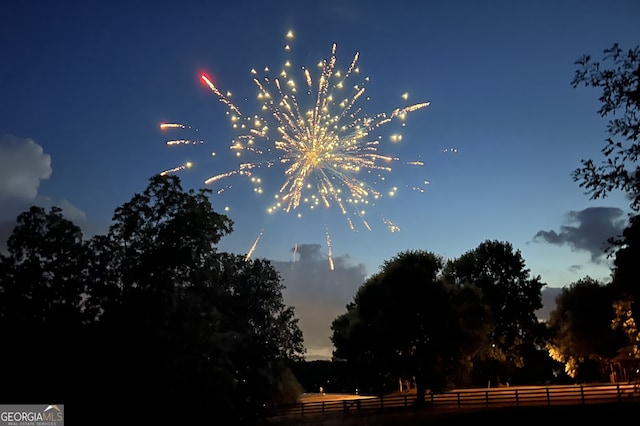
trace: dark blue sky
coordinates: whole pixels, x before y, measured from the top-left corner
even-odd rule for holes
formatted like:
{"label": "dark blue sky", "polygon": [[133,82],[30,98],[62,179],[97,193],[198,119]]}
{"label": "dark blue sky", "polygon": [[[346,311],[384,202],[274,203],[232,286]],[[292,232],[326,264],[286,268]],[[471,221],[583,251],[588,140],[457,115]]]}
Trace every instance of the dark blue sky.
{"label": "dark blue sky", "polygon": [[[367,211],[371,232],[358,223],[354,233],[336,207],[268,216],[264,210],[283,181],[282,170],[264,171],[265,194],[259,196],[240,180],[231,182],[233,188],[211,199],[215,209],[225,210],[236,223],[234,233],[222,241],[222,249],[245,254],[261,231],[262,236],[254,254],[294,269],[292,249],[297,243],[297,268],[316,262],[318,280],[344,282],[338,291],[317,285],[304,292],[294,273],[287,284],[302,314],[308,304],[330,317],[342,310],[363,278],[402,250],[423,249],[456,258],[488,238],[507,241],[521,251],[530,271],[552,286],[563,286],[587,275],[606,280],[609,267],[598,251],[600,242],[621,227],[628,204],[620,195],[593,202],[570,177],[582,157],[599,158],[607,123],[597,115],[597,91],[570,88],[576,59],[587,53],[599,58],[602,50],[617,42],[625,49],[640,44],[640,4],[636,1],[298,1],[231,1],[138,2],[134,1],[12,1],[4,5],[0,21],[0,215],[5,235],[17,213],[30,204],[61,205],[89,234],[106,230],[115,208],[146,187],[150,175],[192,161],[193,168],[178,172],[186,188],[202,188],[208,177],[239,166],[228,148],[234,135],[223,106],[198,78],[205,71],[222,91],[233,91],[233,102],[249,114],[260,113],[250,69],[280,68],[286,58],[310,68],[329,55],[332,43],[337,43],[337,68],[344,70],[358,51],[359,79],[369,76],[363,112],[369,116],[408,104],[400,96],[408,91],[410,103],[429,101],[431,106],[409,114],[400,143],[389,143],[393,128],[380,128],[381,150],[405,161],[422,160],[424,167],[395,166],[380,189],[398,188],[396,197],[385,196]],[[165,143],[168,138],[201,138],[204,144],[168,148]],[[193,128],[161,133],[159,123],[177,121]],[[326,231],[337,270],[328,272]],[[283,50],[289,29],[296,33],[288,57]],[[393,220],[401,232],[389,232],[382,219]],[[423,194],[410,189],[415,186],[425,187]]]}

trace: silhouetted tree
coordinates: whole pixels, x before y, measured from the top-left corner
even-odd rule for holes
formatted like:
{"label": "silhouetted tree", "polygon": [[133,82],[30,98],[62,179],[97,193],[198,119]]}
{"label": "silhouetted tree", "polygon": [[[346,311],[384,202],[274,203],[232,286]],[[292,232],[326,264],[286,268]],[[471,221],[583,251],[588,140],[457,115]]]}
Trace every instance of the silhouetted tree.
{"label": "silhouetted tree", "polygon": [[104,313],[101,324],[109,332],[117,332],[109,341],[110,360],[120,360],[112,365],[111,379],[121,377],[128,385],[121,397],[135,404],[141,404],[141,394],[151,407],[161,401],[177,408],[174,412],[183,416],[186,406],[195,419],[204,419],[212,408],[233,418],[241,416],[243,422],[255,417],[264,405],[276,399],[276,389],[286,372],[286,362],[303,353],[302,336],[292,309],[283,305],[281,277],[267,261],[246,259],[240,256],[216,252],[216,245],[221,237],[232,231],[232,223],[228,218],[213,211],[205,190],[184,192],[176,176],[154,176],[145,190],[117,209],[109,235],[110,246],[118,263],[121,302]]}
{"label": "silhouetted tree", "polygon": [[613,116],[608,122],[607,129],[610,136],[602,149],[605,159],[598,167],[591,159],[582,161],[582,166],[573,172],[573,179],[580,182],[580,186],[586,188],[593,199],[602,198],[615,189],[625,191],[631,200],[631,208],[637,212],[640,208],[640,167],[637,160],[640,155],[640,146],[638,139],[640,132],[640,46],[624,51],[617,43],[605,50],[602,62],[593,61],[590,55],[585,55],[576,62],[578,68],[571,83],[574,88],[582,85],[601,89],[599,114],[603,117]]}
{"label": "silhouetted tree", "polygon": [[622,332],[611,327],[614,316],[613,304],[616,297],[611,287],[589,277],[585,277],[562,289],[561,294],[556,297],[556,308],[551,312],[548,324],[551,336],[548,343],[549,350],[554,359],[564,363],[566,372],[573,378],[583,382],[590,381],[609,380],[603,367],[606,367],[606,361],[616,355],[616,351],[625,345],[625,338]]}
{"label": "silhouetted tree", "polygon": [[623,236],[616,242],[619,248],[615,254],[613,273],[613,279],[611,285],[613,291],[617,299],[614,306],[615,315],[614,322],[615,327],[624,332],[628,338],[628,344],[632,347],[636,357],[640,357],[640,334],[637,329],[640,322],[640,307],[638,301],[640,297],[640,286],[638,282],[640,251],[640,214],[630,218],[629,226],[623,231]]}
{"label": "silhouetted tree", "polygon": [[[640,319],[640,313],[637,304],[640,289],[634,276],[639,275],[638,258],[638,212],[640,212],[640,166],[638,162],[640,155],[640,143],[638,139],[640,135],[640,46],[624,50],[616,42],[609,48],[604,50],[602,61],[593,61],[590,55],[585,55],[576,62],[578,68],[571,83],[574,88],[581,85],[601,89],[599,114],[603,117],[611,117],[607,124],[608,139],[601,151],[606,159],[598,166],[590,159],[581,161],[582,166],[573,172],[573,179],[580,182],[580,186],[586,188],[592,199],[605,198],[612,190],[619,190],[626,193],[635,216],[630,218],[629,225],[621,238],[616,237],[609,240],[612,250],[621,252],[616,254],[613,285],[615,290],[620,292],[618,302],[618,314],[634,320],[636,325]],[[631,343],[637,347],[640,337],[636,334]]]}
{"label": "silhouetted tree", "polygon": [[640,299],[640,286],[638,282],[639,267],[638,262],[640,258],[640,214],[630,218],[629,225],[624,230],[621,238],[616,242],[619,248],[615,254],[614,261],[612,286],[617,294],[630,296],[635,299]]}
{"label": "silhouetted tree", "polygon": [[[211,209],[206,190],[184,192],[176,176],[153,176],[145,191],[116,209],[109,233],[84,242],[78,228],[62,218],[58,208],[47,214],[37,207],[22,215],[9,243],[10,255],[0,259],[0,330],[12,330],[13,336],[22,336],[20,349],[30,356],[8,358],[5,350],[0,363],[20,372],[33,368],[62,370],[65,392],[44,387],[34,391],[33,382],[25,381],[25,392],[18,394],[7,386],[13,398],[62,401],[74,405],[77,418],[91,416],[91,424],[100,424],[98,414],[106,402],[117,398],[118,409],[134,422],[198,422],[220,415],[228,424],[248,424],[258,420],[267,404],[295,399],[302,390],[286,365],[303,354],[302,335],[291,307],[284,306],[281,279],[267,260],[246,260],[244,256],[216,252],[216,243],[233,228],[231,220]],[[58,357],[51,357],[32,342],[48,342],[59,335],[65,338]]]}
{"label": "silhouetted tree", "polygon": [[[0,373],[6,386],[0,387],[0,401],[19,403],[48,400],[53,397],[63,400],[69,397],[72,389],[80,384],[84,373],[74,369],[83,362],[82,344],[87,334],[87,328],[97,313],[86,297],[90,290],[85,264],[89,254],[84,245],[80,228],[64,218],[61,209],[53,207],[48,211],[40,207],[33,207],[18,216],[16,226],[7,243],[8,255],[0,255],[0,334],[2,338],[0,353]],[[51,377],[58,378],[54,389],[45,384]]]}
{"label": "silhouetted tree", "polygon": [[479,380],[493,380],[496,375],[502,380],[509,378],[526,365],[526,355],[544,347],[544,339],[545,327],[539,323],[535,311],[542,307],[541,289],[545,284],[541,282],[540,277],[531,277],[519,250],[514,250],[510,243],[486,240],[477,247],[452,260],[447,263],[445,275],[447,281],[458,286],[473,285],[481,290],[483,303],[490,309],[490,314],[487,318],[490,328],[487,342],[489,346],[485,347],[476,360],[476,374]]}
{"label": "silhouetted tree", "polygon": [[426,390],[441,391],[464,380],[464,373],[470,368],[469,360],[476,352],[486,334],[485,323],[486,310],[480,301],[480,295],[471,287],[450,287],[440,278],[443,262],[441,258],[429,252],[419,251],[407,251],[384,263],[380,271],[369,278],[358,290],[353,302],[347,306],[347,312],[337,317],[332,324],[332,341],[335,347],[334,356],[360,368],[365,367],[397,383],[398,378],[416,378],[417,403],[423,403]]}
{"label": "silhouetted tree", "polygon": [[80,228],[62,216],[62,210],[54,206],[47,212],[42,207],[33,207],[17,217],[17,225],[7,243],[8,256],[0,255],[3,266],[2,283],[2,318],[22,318],[44,324],[57,313],[79,315],[83,312],[84,303],[82,295],[88,291],[82,263],[87,257]]}

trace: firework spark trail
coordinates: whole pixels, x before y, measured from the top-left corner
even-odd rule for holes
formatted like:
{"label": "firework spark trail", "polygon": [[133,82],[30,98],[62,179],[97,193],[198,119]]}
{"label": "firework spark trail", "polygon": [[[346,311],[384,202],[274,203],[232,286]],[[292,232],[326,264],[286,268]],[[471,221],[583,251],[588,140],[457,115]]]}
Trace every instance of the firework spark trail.
{"label": "firework spark trail", "polygon": [[261,230],[259,234],[255,240],[251,247],[247,253],[245,257],[245,260],[248,261],[251,257],[257,246],[264,232],[264,230]]}
{"label": "firework spark trail", "polygon": [[166,141],[166,145],[168,146],[185,145],[191,145],[202,144],[205,142],[202,140],[197,140],[181,139],[178,139],[174,140],[170,140]]}
{"label": "firework spark trail", "polygon": [[190,162],[188,162],[183,165],[179,166],[160,172],[160,175],[163,176],[167,174],[173,173],[190,168],[191,168],[193,164]]}
{"label": "firework spark trail", "polygon": [[228,107],[239,115],[241,115],[240,111],[237,108],[227,97],[220,92],[217,88],[210,80],[207,76],[203,75],[202,74],[201,78],[207,85],[219,98],[220,102],[224,103]]}
{"label": "firework spark trail", "polygon": [[334,264],[332,256],[332,252],[331,239],[329,231],[327,226],[325,224],[325,230],[326,242],[328,254],[329,267],[332,272],[334,269]]}
{"label": "firework spark trail", "polygon": [[[349,79],[361,73],[358,67],[359,53],[355,54],[344,72],[337,67],[337,43],[331,46],[329,58],[318,62],[319,73],[317,80],[307,67],[300,67],[304,83],[299,87],[291,71],[292,63],[287,59],[279,73],[270,76],[269,67],[264,68],[265,75],[260,78],[254,68],[250,70],[251,78],[258,90],[258,100],[261,105],[260,112],[253,115],[245,115],[231,99],[231,93],[224,94],[207,75],[201,75],[201,80],[228,109],[231,125],[239,133],[233,138],[230,148],[239,157],[245,155],[255,158],[239,163],[237,167],[214,175],[205,180],[206,186],[234,176],[242,176],[259,182],[254,175],[257,170],[279,165],[282,169],[282,181],[276,194],[274,204],[266,208],[269,213],[279,211],[290,212],[304,205],[310,209],[335,206],[346,219],[351,230],[355,229],[351,216],[360,219],[367,230],[372,230],[365,216],[365,208],[372,206],[383,196],[383,191],[376,188],[360,175],[366,173],[377,177],[377,183],[383,181],[382,174],[392,172],[392,162],[398,162],[399,158],[379,152],[382,137],[371,134],[394,120],[404,121],[407,115],[428,106],[429,101],[392,109],[389,113],[382,112],[368,116],[359,105],[364,99],[369,76],[352,86]],[[385,218],[384,223],[393,232],[400,229]],[[394,143],[401,142],[402,136],[395,133],[390,139]],[[247,256],[251,256],[262,234],[262,230]],[[175,123],[164,123],[162,128],[182,127]],[[422,161],[404,163],[413,166],[424,166]],[[329,253],[331,239],[326,228]],[[294,34],[290,31],[285,38],[292,39]],[[408,100],[408,92],[400,97]],[[175,141],[175,145],[188,143]],[[253,190],[261,193],[262,187]],[[284,50],[291,50],[288,43]]]}
{"label": "firework spark trail", "polygon": [[190,127],[180,123],[161,123],[160,125],[160,129],[163,130],[174,128],[176,128],[185,129]]}
{"label": "firework spark trail", "polygon": [[390,220],[386,218],[383,217],[382,219],[384,224],[385,224],[391,233],[397,232],[400,231],[400,227],[398,226]]}
{"label": "firework spark trail", "polygon": [[[170,147],[172,146],[185,145],[197,145],[205,143],[203,140],[179,139],[175,139],[166,141],[166,145]],[[161,123],[159,127],[163,131],[173,129],[191,129],[191,126],[186,125],[181,123]],[[193,163],[187,162],[186,164],[169,169],[164,171],[159,174],[165,176],[166,174],[173,173],[193,167]],[[194,130],[198,131],[197,129]]]}

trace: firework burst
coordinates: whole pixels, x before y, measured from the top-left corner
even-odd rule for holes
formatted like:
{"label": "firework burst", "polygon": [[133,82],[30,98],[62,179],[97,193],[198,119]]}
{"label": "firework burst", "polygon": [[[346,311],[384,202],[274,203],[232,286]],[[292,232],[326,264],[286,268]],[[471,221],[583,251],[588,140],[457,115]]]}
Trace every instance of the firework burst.
{"label": "firework burst", "polygon": [[[383,196],[383,192],[375,187],[400,159],[381,151],[382,135],[374,135],[380,127],[397,120],[403,123],[407,115],[430,105],[425,102],[394,108],[387,112],[367,115],[359,104],[368,98],[365,93],[369,77],[359,78],[358,53],[354,55],[348,66],[342,70],[337,66],[336,44],[332,44],[329,59],[321,60],[315,72],[303,66],[296,71],[288,59],[276,75],[266,68],[261,78],[255,68],[251,70],[252,79],[258,91],[259,113],[246,114],[231,99],[231,93],[223,93],[206,74],[201,76],[202,81],[225,106],[233,129],[238,129],[230,148],[241,161],[235,167],[212,176],[205,181],[205,185],[220,185],[224,181],[235,176],[241,176],[251,180],[256,193],[262,193],[262,183],[257,174],[260,169],[280,167],[282,180],[273,202],[267,209],[268,214],[283,211],[287,213],[303,208],[337,208],[345,218],[351,230],[355,230],[354,219],[360,220],[366,229],[372,230],[366,218],[366,209]],[[193,144],[201,141],[176,140],[166,142],[170,145]],[[384,217],[383,222],[393,233],[400,228]],[[401,142],[402,134],[394,133],[389,138],[392,143]],[[423,162],[415,160],[402,163],[411,166],[424,166]],[[185,128],[179,124],[163,124],[164,128]],[[326,228],[327,247],[331,247],[330,236]],[[287,39],[293,39],[293,32],[288,32]],[[401,96],[405,101],[409,95],[405,93]],[[249,252],[254,250],[259,236]],[[355,78],[360,79],[354,84],[350,82]],[[302,84],[295,79],[302,77]],[[285,50],[291,50],[287,43]]]}

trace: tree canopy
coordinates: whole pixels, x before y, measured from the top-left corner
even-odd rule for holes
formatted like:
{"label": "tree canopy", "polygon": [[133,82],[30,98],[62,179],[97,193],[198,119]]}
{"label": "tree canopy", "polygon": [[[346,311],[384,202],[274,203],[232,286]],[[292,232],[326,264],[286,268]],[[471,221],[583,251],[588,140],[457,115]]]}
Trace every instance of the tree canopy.
{"label": "tree canopy", "polygon": [[502,365],[502,370],[494,373],[512,376],[516,368],[523,368],[527,357],[537,348],[544,348],[544,326],[539,324],[535,311],[542,307],[541,290],[544,284],[539,276],[531,277],[519,250],[515,250],[510,243],[493,240],[485,240],[474,249],[468,251],[461,256],[448,262],[445,275],[447,280],[457,285],[473,285],[481,291],[483,303],[489,308],[490,314],[487,319],[491,325],[489,335],[490,348],[486,348],[485,358],[493,359]]}
{"label": "tree canopy", "polygon": [[601,90],[599,98],[601,105],[598,112],[601,116],[609,118],[607,125],[608,138],[601,151],[605,158],[598,166],[592,159],[582,160],[582,166],[573,172],[573,177],[591,195],[592,199],[603,198],[613,190],[620,190],[629,198],[632,212],[629,223],[622,236],[615,236],[609,240],[615,251],[612,287],[617,294],[616,322],[629,325],[632,320],[635,325],[626,328],[630,338],[630,344],[635,347],[636,353],[640,353],[638,346],[640,339],[635,326],[640,320],[637,303],[640,292],[637,282],[638,268],[638,236],[640,204],[640,143],[638,139],[640,135],[640,45],[625,50],[615,43],[605,51],[601,61],[593,60],[590,55],[585,55],[575,62],[578,67],[572,81],[573,88],[581,86],[597,88]]}
{"label": "tree canopy", "polygon": [[595,199],[604,197],[613,190],[618,189],[626,193],[630,197],[632,211],[640,211],[640,167],[637,162],[640,155],[640,144],[638,140],[640,133],[640,45],[624,51],[617,43],[604,51],[603,61],[594,61],[590,55],[585,55],[575,62],[578,67],[571,83],[574,88],[581,85],[601,89],[599,114],[603,117],[610,117],[607,126],[609,136],[602,150],[605,160],[597,166],[593,159],[581,160],[582,166],[573,171],[573,178]]}
{"label": "tree canopy", "polygon": [[615,312],[613,322],[615,328],[624,332],[628,339],[628,344],[632,347],[636,357],[640,357],[640,334],[637,329],[640,322],[640,310],[638,304],[640,297],[640,287],[638,283],[638,259],[640,259],[640,214],[630,218],[630,223],[617,243],[619,247],[615,254],[613,273],[613,278],[611,284],[612,290],[616,296],[614,307]]}
{"label": "tree canopy", "polygon": [[[446,261],[429,251],[406,251],[385,262],[378,273],[373,275],[360,287],[345,313],[338,316],[332,323],[332,341],[335,347],[334,357],[350,363],[354,370],[361,368],[377,373],[380,381],[386,379],[391,383],[399,378],[416,379],[417,401],[422,401],[425,390],[440,391],[455,386],[486,385],[487,380],[496,384],[501,379],[515,378],[516,373],[526,380],[548,367],[547,378],[551,376],[551,361],[545,349],[546,329],[534,313],[542,307],[541,277],[531,277],[520,252],[512,248],[511,243],[487,240],[458,258]],[[524,368],[530,364],[532,373],[527,376]]]}
{"label": "tree canopy", "polygon": [[[292,308],[284,305],[280,276],[267,260],[246,260],[244,256],[218,252],[215,247],[222,237],[232,231],[232,221],[212,209],[205,190],[184,192],[177,176],[153,176],[144,192],[116,209],[109,232],[84,241],[79,228],[62,217],[60,209],[53,208],[48,212],[35,207],[19,216],[18,224],[8,242],[9,255],[0,257],[0,330],[12,339],[3,352],[2,374],[9,384],[0,394],[4,401],[56,400],[82,407],[82,414],[89,416],[116,393],[119,408],[130,413],[135,421],[201,421],[216,413],[230,423],[247,424],[258,419],[267,404],[297,397],[301,389],[286,366],[304,354],[302,335]],[[54,373],[61,381],[57,390],[38,386],[45,375]]]}
{"label": "tree canopy", "polygon": [[548,344],[551,355],[557,360],[564,363],[566,372],[573,378],[579,381],[600,381],[608,379],[601,368],[604,363],[615,355],[617,350],[624,346],[625,342],[624,334],[620,331],[614,330],[611,325],[614,314],[613,304],[616,297],[611,287],[587,276],[562,289],[561,293],[556,299],[556,307],[551,313],[548,323],[551,335]]}
{"label": "tree canopy", "polygon": [[332,338],[335,348],[334,356],[355,365],[366,365],[371,370],[391,381],[401,378],[415,378],[418,403],[423,401],[426,390],[440,391],[462,381],[470,366],[468,362],[478,349],[486,335],[484,319],[487,313],[480,301],[480,295],[469,287],[457,288],[449,285],[441,279],[443,260],[431,252],[421,251],[408,251],[399,254],[384,264],[380,272],[370,277],[358,290],[353,302],[347,306],[347,312],[337,317],[332,324]]}

